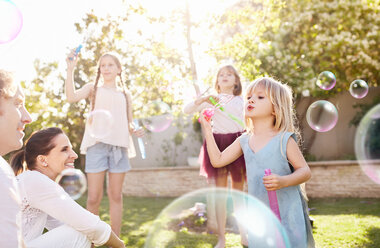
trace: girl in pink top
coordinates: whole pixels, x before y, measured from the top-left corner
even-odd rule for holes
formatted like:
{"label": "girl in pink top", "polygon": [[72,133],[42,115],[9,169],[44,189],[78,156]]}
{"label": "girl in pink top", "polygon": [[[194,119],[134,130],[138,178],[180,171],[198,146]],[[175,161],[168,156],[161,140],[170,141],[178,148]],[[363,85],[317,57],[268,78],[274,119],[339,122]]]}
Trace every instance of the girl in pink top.
{"label": "girl in pink top", "polygon": [[[86,155],[86,161],[85,172],[87,173],[88,189],[87,209],[93,213],[98,215],[101,201],[103,194],[103,187],[105,174],[108,170],[108,195],[110,203],[110,217],[112,229],[117,235],[120,235],[122,216],[123,203],[122,198],[122,186],[126,172],[131,168],[128,157],[128,152],[134,153],[134,149],[130,134],[133,133],[139,137],[143,135],[143,129],[135,131],[132,120],[132,100],[130,92],[125,89],[122,79],[122,67],[120,61],[116,55],[112,53],[105,53],[99,59],[96,79],[94,83],[88,83],[76,91],[73,79],[73,75],[78,58],[73,50],[66,59],[67,65],[67,78],[65,83],[66,97],[69,102],[75,102],[86,98],[90,100],[90,108],[93,114],[87,121],[84,135],[81,146],[81,153]],[[96,136],[93,132],[95,123],[97,123]],[[111,116],[107,123],[103,118]],[[96,112],[101,114],[97,117]]]}
{"label": "girl in pink top", "polygon": [[[231,114],[237,118],[243,121],[244,103],[242,96],[241,98],[242,88],[240,78],[235,68],[231,64],[220,68],[218,72],[215,84],[215,88],[218,94],[217,96],[201,96],[193,102],[184,107],[184,112],[189,114],[197,111],[200,112],[204,109],[214,107],[208,98],[212,97],[217,101],[222,104],[225,111],[216,110],[213,119],[213,135],[218,145],[219,149],[223,150],[235,141],[244,131],[244,127],[234,120],[229,117],[227,113]],[[216,187],[227,187],[229,173],[231,176],[233,188],[242,191],[244,187],[245,175],[246,171],[244,157],[240,157],[225,167],[221,168],[214,168],[210,161],[207,150],[206,141],[204,141],[201,151],[200,156],[201,163],[200,174],[206,177],[211,185],[215,182]],[[218,242],[215,248],[225,248],[225,242],[226,208],[226,202],[217,202],[215,206],[217,225]],[[242,244],[246,245],[247,243],[245,236],[241,231]],[[209,205],[213,203],[208,202]]]}

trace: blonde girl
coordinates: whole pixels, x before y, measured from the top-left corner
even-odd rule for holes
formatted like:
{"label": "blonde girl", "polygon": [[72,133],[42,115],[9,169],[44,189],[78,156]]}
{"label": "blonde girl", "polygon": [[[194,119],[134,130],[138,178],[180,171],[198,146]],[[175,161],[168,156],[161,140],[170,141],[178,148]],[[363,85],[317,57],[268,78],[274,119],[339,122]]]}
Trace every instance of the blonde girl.
{"label": "blonde girl", "polygon": [[[217,168],[223,167],[243,154],[245,159],[247,172],[248,193],[259,199],[269,206],[267,191],[276,190],[282,223],[286,230],[292,247],[314,247],[314,242],[304,200],[299,185],[310,179],[311,175],[310,169],[305,160],[297,144],[297,130],[294,125],[295,115],[293,109],[291,88],[271,78],[265,77],[256,80],[249,86],[246,92],[246,101],[244,110],[247,132],[241,136],[232,144],[222,152],[218,148],[212,135],[210,123],[203,118],[202,123],[204,129],[208,152],[213,166]],[[264,170],[270,168],[273,175],[265,176]],[[260,247],[258,243],[254,244],[249,239],[249,247]],[[292,173],[289,163],[295,171]]]}

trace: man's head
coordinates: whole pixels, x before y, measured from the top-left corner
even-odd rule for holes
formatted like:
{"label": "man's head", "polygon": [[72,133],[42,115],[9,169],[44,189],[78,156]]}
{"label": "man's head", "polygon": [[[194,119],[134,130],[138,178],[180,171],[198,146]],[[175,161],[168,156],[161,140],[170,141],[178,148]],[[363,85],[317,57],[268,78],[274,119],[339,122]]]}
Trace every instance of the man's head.
{"label": "man's head", "polygon": [[23,143],[22,140],[24,136],[24,132],[23,132],[25,125],[31,122],[31,118],[28,112],[25,107],[25,98],[21,86],[13,81],[13,77],[11,73],[0,69],[0,157],[10,152],[21,148]]}

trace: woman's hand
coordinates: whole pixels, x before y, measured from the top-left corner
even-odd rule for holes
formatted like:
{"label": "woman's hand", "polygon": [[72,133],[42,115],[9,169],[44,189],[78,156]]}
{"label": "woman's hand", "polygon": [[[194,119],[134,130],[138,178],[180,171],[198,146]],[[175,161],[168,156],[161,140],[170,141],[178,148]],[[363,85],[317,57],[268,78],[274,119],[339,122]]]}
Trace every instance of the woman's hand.
{"label": "woman's hand", "polygon": [[283,177],[276,174],[270,174],[272,175],[264,176],[263,179],[263,183],[265,187],[268,191],[271,191],[280,189],[284,187],[284,182]]}

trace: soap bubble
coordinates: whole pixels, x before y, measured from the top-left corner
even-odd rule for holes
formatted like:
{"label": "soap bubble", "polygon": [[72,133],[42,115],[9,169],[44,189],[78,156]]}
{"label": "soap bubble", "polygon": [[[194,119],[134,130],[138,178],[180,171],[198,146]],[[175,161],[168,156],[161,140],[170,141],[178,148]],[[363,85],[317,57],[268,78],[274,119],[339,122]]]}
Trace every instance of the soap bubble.
{"label": "soap bubble", "polygon": [[209,234],[207,228],[207,199],[214,199],[216,203],[220,204],[227,203],[227,220],[226,224],[227,236],[234,240],[240,240],[240,233],[246,233],[250,244],[255,244],[255,247],[279,247],[283,248],[290,247],[289,239],[285,230],[277,218],[270,209],[259,200],[243,192],[239,191],[220,188],[205,188],[187,194],[176,199],[163,210],[156,219],[150,229],[145,244],[145,248],[178,247],[199,247],[210,244],[210,247],[215,245],[217,241],[216,235]]}
{"label": "soap bubble", "polygon": [[380,184],[380,123],[380,104],[378,104],[371,109],[367,113],[362,119],[356,131],[355,142],[355,151],[356,157],[364,173],[373,181],[378,184]]}
{"label": "soap bubble", "polygon": [[91,112],[88,117],[89,128],[90,136],[94,138],[100,139],[105,137],[111,132],[113,123],[113,118],[110,112],[106,110],[100,109],[98,109]]}
{"label": "soap bubble", "polygon": [[11,41],[16,38],[16,37],[19,33],[21,30],[23,23],[23,18],[21,12],[18,8],[12,1],[8,0],[0,0],[0,24],[1,22],[0,29],[0,44],[6,43]]}
{"label": "soap bubble", "polygon": [[76,200],[80,198],[82,194],[86,191],[87,187],[87,183],[86,178],[82,171],[78,169],[70,168],[66,168],[68,169],[63,170],[57,178],[56,180],[59,185],[69,194],[72,199]]}
{"label": "soap bubble", "polygon": [[354,80],[350,85],[349,91],[351,95],[355,98],[359,99],[364,98],[367,94],[369,89],[368,85],[364,80],[358,79],[356,80]]}
{"label": "soap bubble", "polygon": [[326,132],[334,128],[338,120],[338,112],[334,105],[328,101],[324,100],[318,100],[310,105],[307,111],[306,116],[307,121],[310,127],[314,130],[320,132]]}
{"label": "soap bubble", "polygon": [[335,86],[336,82],[336,78],[334,74],[332,72],[328,71],[322,71],[324,72],[320,73],[317,79],[316,83],[321,89],[325,90],[329,90],[333,88]]}
{"label": "soap bubble", "polygon": [[146,118],[142,118],[142,122],[145,127],[149,130],[153,132],[161,132],[167,129],[171,124],[173,120],[173,116],[172,116],[170,107],[165,103],[161,101],[153,101],[143,107],[143,112],[145,116],[148,116]]}

